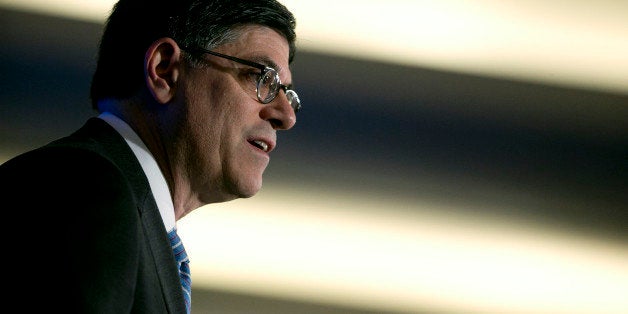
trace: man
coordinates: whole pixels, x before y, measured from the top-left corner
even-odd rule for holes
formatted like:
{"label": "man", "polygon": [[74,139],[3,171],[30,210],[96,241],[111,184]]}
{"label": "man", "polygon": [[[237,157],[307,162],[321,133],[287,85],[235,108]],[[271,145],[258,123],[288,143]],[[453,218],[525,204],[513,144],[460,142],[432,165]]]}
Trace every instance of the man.
{"label": "man", "polygon": [[17,157],[0,166],[0,190],[8,225],[20,231],[7,237],[9,268],[5,268],[5,304],[16,304],[20,312],[107,313],[189,313],[191,305],[189,267],[185,252],[176,234],[176,221],[202,205],[253,196],[260,189],[270,153],[277,144],[276,131],[293,128],[301,102],[291,87],[292,78],[289,66],[295,51],[294,16],[277,1],[195,0],[119,0],[109,18],[101,40],[98,61],[91,88],[92,104],[100,113],[72,135]]}

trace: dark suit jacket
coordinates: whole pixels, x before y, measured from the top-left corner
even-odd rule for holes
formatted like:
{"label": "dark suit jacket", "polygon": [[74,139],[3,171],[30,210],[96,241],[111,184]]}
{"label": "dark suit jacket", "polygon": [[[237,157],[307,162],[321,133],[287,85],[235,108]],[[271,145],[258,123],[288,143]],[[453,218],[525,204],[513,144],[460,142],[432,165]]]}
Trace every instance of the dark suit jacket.
{"label": "dark suit jacket", "polygon": [[5,229],[5,262],[10,264],[4,268],[4,306],[17,305],[20,313],[162,313],[185,313],[185,306],[176,264],[164,226],[146,177],[133,153],[120,135],[104,121],[93,117],[79,130],[70,136],[14,158],[0,166],[0,195]]}

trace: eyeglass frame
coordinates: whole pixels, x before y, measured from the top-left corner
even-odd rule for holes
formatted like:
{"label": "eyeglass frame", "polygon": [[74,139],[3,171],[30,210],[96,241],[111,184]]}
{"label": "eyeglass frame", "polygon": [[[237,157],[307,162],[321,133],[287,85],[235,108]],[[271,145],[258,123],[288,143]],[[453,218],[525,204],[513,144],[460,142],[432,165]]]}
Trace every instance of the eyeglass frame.
{"label": "eyeglass frame", "polygon": [[[295,114],[302,108],[300,100],[297,93],[291,89],[292,85],[286,85],[282,84],[276,69],[253,61],[247,60],[206,49],[198,47],[191,49],[179,45],[183,51],[195,51],[205,53],[230,60],[235,62],[253,67],[259,69],[261,73],[256,85],[256,92],[258,101],[263,104],[267,104],[273,101],[279,93],[279,90],[283,90],[286,95]],[[266,100],[261,98],[260,91],[260,86],[265,75],[269,71],[275,71],[275,79],[278,83],[279,87],[273,96]],[[296,106],[293,106],[292,99],[296,99]],[[289,93],[292,96],[288,96]]]}

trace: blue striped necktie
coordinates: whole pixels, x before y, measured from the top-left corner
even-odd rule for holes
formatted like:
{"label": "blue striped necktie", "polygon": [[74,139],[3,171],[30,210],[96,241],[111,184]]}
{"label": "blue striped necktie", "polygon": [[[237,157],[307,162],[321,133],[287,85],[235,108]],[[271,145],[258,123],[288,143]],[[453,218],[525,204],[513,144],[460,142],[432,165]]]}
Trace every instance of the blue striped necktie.
{"label": "blue striped necktie", "polygon": [[168,234],[170,241],[174,254],[176,260],[178,265],[180,278],[182,286],[183,293],[185,300],[185,304],[187,312],[189,314],[191,310],[191,281],[189,264],[189,260],[186,252],[180,238],[179,237],[176,232],[176,226]]}

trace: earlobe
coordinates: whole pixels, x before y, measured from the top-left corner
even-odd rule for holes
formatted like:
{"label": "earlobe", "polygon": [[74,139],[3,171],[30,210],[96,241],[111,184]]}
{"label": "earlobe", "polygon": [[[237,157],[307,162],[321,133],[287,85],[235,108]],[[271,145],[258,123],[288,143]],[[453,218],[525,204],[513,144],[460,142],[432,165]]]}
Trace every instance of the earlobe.
{"label": "earlobe", "polygon": [[174,97],[179,73],[179,65],[181,50],[173,39],[169,38],[161,38],[157,40],[147,49],[145,57],[145,75],[147,87],[150,92],[156,101],[161,104],[166,104]]}

